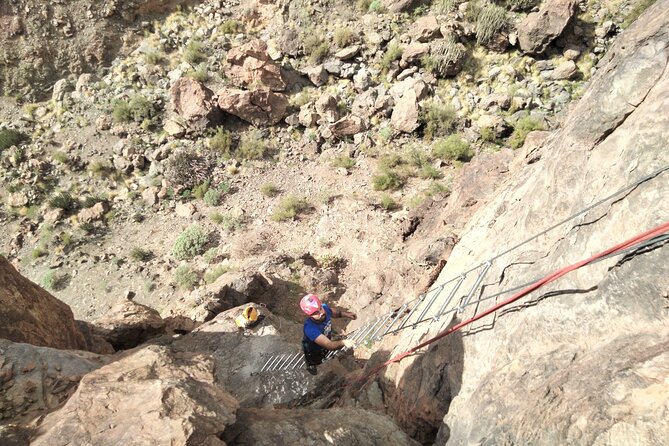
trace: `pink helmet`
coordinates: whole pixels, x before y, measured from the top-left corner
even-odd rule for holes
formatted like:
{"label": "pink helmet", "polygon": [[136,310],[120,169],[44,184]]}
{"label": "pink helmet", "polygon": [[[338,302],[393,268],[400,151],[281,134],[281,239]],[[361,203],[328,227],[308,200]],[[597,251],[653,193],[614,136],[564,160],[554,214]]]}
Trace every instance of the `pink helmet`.
{"label": "pink helmet", "polygon": [[322,304],[317,295],[311,294],[307,294],[301,299],[300,303],[300,307],[306,315],[310,316],[314,313],[320,309]]}

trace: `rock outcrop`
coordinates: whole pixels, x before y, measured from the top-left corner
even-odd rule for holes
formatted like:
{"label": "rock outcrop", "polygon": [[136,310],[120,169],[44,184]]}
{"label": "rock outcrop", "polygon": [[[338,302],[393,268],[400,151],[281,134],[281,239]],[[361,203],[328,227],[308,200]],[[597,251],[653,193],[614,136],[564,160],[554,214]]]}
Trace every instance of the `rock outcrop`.
{"label": "rock outcrop", "polygon": [[115,350],[129,349],[145,342],[154,337],[164,333],[165,322],[157,311],[149,307],[128,300],[124,300],[110,309],[104,316],[93,321],[94,331],[113,346]]}
{"label": "rock outcrop", "polygon": [[[452,399],[435,444],[503,443],[516,444],[663,444],[669,442],[666,371],[669,367],[667,348],[669,317],[666,310],[669,287],[669,247],[663,242],[591,265],[563,277],[513,305],[470,326],[460,345],[451,345],[458,336],[432,345],[428,354],[444,350],[449,361],[442,384]],[[665,143],[669,137],[669,70],[669,0],[656,2],[639,21],[622,35],[604,60],[583,99],[571,111],[562,128],[544,141],[529,164],[516,165],[508,182],[489,203],[483,200],[440,276],[440,281],[448,280],[521,242],[669,163]],[[669,174],[666,170],[555,229],[496,258],[484,281],[484,296],[509,289],[587,257],[669,219],[669,207],[663,199],[669,192]],[[398,366],[392,366],[384,376],[395,385],[405,408],[425,406],[435,389],[414,392],[411,383],[424,370],[419,358],[407,358]],[[405,337],[396,352],[494,305],[487,300],[450,321]],[[470,274],[461,289],[467,289],[477,277]]]}
{"label": "rock outcrop", "polygon": [[225,87],[217,91],[218,101],[218,105],[222,110],[257,126],[264,126],[276,124],[287,116],[288,101],[285,95],[267,90],[259,90],[249,91],[230,88]]}
{"label": "rock outcrop", "polygon": [[213,97],[213,92],[199,82],[189,78],[179,78],[172,86],[170,90],[170,109],[180,116],[188,129],[197,130],[201,131],[209,127],[220,123],[222,119],[222,113]]}
{"label": "rock outcrop", "polygon": [[550,0],[541,6],[541,8],[538,12],[529,14],[518,26],[518,40],[522,51],[531,54],[539,54],[545,51],[548,45],[561,35],[565,28],[572,20],[576,12],[576,8],[579,3],[575,0]]}
{"label": "rock outcrop", "polygon": [[16,342],[21,342],[41,346],[65,349],[86,349],[86,340],[75,322],[73,314],[69,307],[29,280],[20,275],[5,257],[0,256],[0,314],[0,337]]}

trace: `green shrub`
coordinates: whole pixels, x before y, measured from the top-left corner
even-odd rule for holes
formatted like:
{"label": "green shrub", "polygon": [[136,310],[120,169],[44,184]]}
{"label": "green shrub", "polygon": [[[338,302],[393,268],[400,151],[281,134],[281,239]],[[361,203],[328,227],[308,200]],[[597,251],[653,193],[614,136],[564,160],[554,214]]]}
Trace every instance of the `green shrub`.
{"label": "green shrub", "polygon": [[196,39],[194,39],[189,41],[184,50],[184,60],[192,65],[197,64],[204,61],[206,57],[203,51],[203,46],[202,42]]}
{"label": "green shrub", "polygon": [[60,151],[54,151],[53,153],[52,151],[52,156],[53,160],[61,164],[67,164],[69,161],[69,157],[66,152]]}
{"label": "green shrub", "polygon": [[528,10],[535,6],[538,0],[505,0],[505,3],[508,9],[516,11],[523,11]]}
{"label": "green shrub", "polygon": [[77,202],[74,198],[69,192],[64,191],[57,194],[50,198],[49,202],[49,206],[54,209],[61,209],[66,212],[70,212],[76,209],[77,205]]}
{"label": "green shrub", "polygon": [[96,160],[91,162],[88,166],[88,171],[93,174],[96,175],[100,176],[104,175],[110,171],[109,167],[103,162],[99,160]]}
{"label": "green shrub", "polygon": [[205,273],[204,278],[206,284],[210,284],[214,282],[222,275],[230,270],[229,266],[223,265],[219,265],[211,270],[209,270]]}
{"label": "green shrub", "polygon": [[381,198],[379,205],[385,210],[387,211],[391,211],[395,210],[399,208],[399,204],[388,194],[384,193]]}
{"label": "green shrub", "polygon": [[476,24],[477,43],[480,45],[486,45],[494,36],[498,32],[506,26],[508,21],[506,10],[502,7],[494,4],[486,3],[477,15]]}
{"label": "green shrub", "polygon": [[431,102],[421,110],[421,120],[424,125],[424,135],[427,140],[430,140],[447,135],[455,129],[457,122],[457,116],[456,111],[453,106],[436,102]]}
{"label": "green shrub", "polygon": [[262,132],[258,129],[254,129],[242,135],[239,145],[234,154],[241,159],[248,160],[257,160],[265,158],[269,153],[269,148],[266,141],[264,139]]}
{"label": "green shrub", "polygon": [[522,146],[527,136],[531,131],[544,129],[542,122],[530,116],[527,116],[520,119],[515,123],[513,132],[509,139],[509,145],[515,149]]}
{"label": "green shrub", "polygon": [[453,69],[460,60],[466,51],[465,47],[456,40],[453,36],[449,34],[445,38],[433,43],[429,54],[422,57],[421,62],[425,68],[436,76],[443,77],[455,75],[456,73]]}
{"label": "green shrub", "polygon": [[213,261],[217,259],[218,255],[218,249],[216,248],[209,248],[203,255],[203,259],[206,263],[210,264],[214,262]]}
{"label": "green shrub", "polygon": [[410,165],[417,168],[422,168],[430,164],[432,158],[424,151],[415,147],[411,147],[408,151],[405,156],[406,162]]}
{"label": "green shrub", "polygon": [[283,199],[271,217],[272,220],[278,222],[290,219],[293,220],[300,214],[307,211],[311,208],[310,204],[304,199],[292,195]]}
{"label": "green shrub", "polygon": [[157,116],[157,108],[147,99],[141,95],[137,95],[128,100],[118,99],[112,102],[112,115],[115,122],[129,122],[142,123],[146,120],[150,120],[156,116]]}
{"label": "green shrub", "polygon": [[356,164],[356,160],[348,156],[343,155],[336,158],[332,161],[332,166],[336,168],[344,168],[348,170],[349,169],[353,168]]}
{"label": "green shrub", "polygon": [[459,135],[453,134],[442,140],[436,142],[433,148],[433,154],[440,159],[453,161],[457,160],[462,161],[469,161],[473,155],[473,153],[468,142],[462,139]]}
{"label": "green shrub", "polygon": [[280,193],[280,189],[275,185],[271,183],[267,183],[262,185],[260,189],[263,195],[267,197],[273,197],[277,195]]}
{"label": "green shrub", "polygon": [[207,180],[192,189],[191,194],[195,199],[203,199],[205,195],[209,190],[210,186],[210,182],[211,181]]}
{"label": "green shrub", "polygon": [[52,291],[58,291],[63,289],[68,286],[69,279],[69,275],[52,270],[50,270],[43,275],[40,282],[41,286],[46,289]]}
{"label": "green shrub", "polygon": [[220,224],[225,231],[232,233],[238,231],[243,230],[245,226],[245,220],[243,216],[237,216],[230,214],[223,214],[221,219]]}
{"label": "green shrub", "polygon": [[384,8],[383,4],[381,0],[372,0],[368,8],[369,12],[383,12]]}
{"label": "green shrub", "polygon": [[130,253],[130,257],[134,260],[144,262],[149,260],[152,258],[153,254],[150,250],[146,250],[139,247],[136,247],[132,249]]}
{"label": "green shrub", "polygon": [[389,190],[398,190],[402,188],[406,183],[406,179],[395,170],[385,169],[381,169],[372,178],[372,182],[374,190],[378,190],[382,191]]}
{"label": "green shrub", "polygon": [[227,183],[221,183],[218,187],[209,189],[204,195],[204,199],[205,203],[211,206],[216,206],[220,204],[221,199],[224,195],[230,191],[230,185]]}
{"label": "green shrub", "polygon": [[34,248],[31,252],[31,258],[33,259],[37,259],[48,255],[48,250],[41,244],[38,245],[38,246]]}
{"label": "green shrub", "polygon": [[437,0],[433,3],[436,14],[446,14],[455,10],[458,5],[463,2],[461,0]]}
{"label": "green shrub", "polygon": [[232,151],[232,134],[228,131],[222,127],[218,127],[213,135],[208,140],[208,145],[211,150],[227,158],[231,157]]}
{"label": "green shrub", "polygon": [[219,28],[220,32],[224,34],[234,34],[238,33],[242,29],[242,25],[239,21],[232,19],[227,19]]}
{"label": "green shrub", "polygon": [[20,132],[12,129],[0,129],[0,152],[10,147],[18,144],[26,139],[26,136]]}
{"label": "green shrub", "polygon": [[392,62],[399,60],[402,56],[403,52],[403,48],[395,41],[391,41],[388,45],[380,63],[382,70],[387,71],[389,68]]}
{"label": "green shrub", "polygon": [[222,223],[223,219],[224,219],[223,215],[219,212],[214,212],[210,214],[210,218],[214,223],[218,224]]}
{"label": "green shrub", "polygon": [[182,289],[191,290],[195,287],[199,280],[197,273],[191,269],[188,265],[181,265],[177,267],[174,273],[174,280],[178,287]]}
{"label": "green shrub", "polygon": [[193,224],[180,234],[175,241],[173,248],[173,255],[178,260],[187,260],[203,253],[208,239],[207,235],[200,226]]}
{"label": "green shrub", "polygon": [[442,175],[438,168],[428,164],[421,167],[419,172],[419,176],[422,178],[427,179],[437,179],[441,178]]}
{"label": "green shrub", "polygon": [[305,38],[303,44],[303,48],[306,55],[308,55],[311,63],[320,63],[328,55],[330,48],[329,42],[316,33],[312,33]]}
{"label": "green shrub", "polygon": [[483,142],[492,142],[496,140],[496,134],[494,130],[492,128],[488,127],[484,127],[480,129],[480,136]]}
{"label": "green shrub", "polygon": [[143,54],[143,58],[145,63],[149,65],[158,65],[162,64],[165,60],[165,54],[160,51],[152,49]]}
{"label": "green shrub", "polygon": [[347,27],[342,28],[335,28],[333,39],[336,46],[340,48],[344,48],[355,40],[355,36],[352,30]]}
{"label": "green shrub", "polygon": [[90,196],[90,195],[85,197],[81,205],[83,209],[84,208],[89,208],[94,206],[95,204],[106,201],[103,197],[97,196]]}
{"label": "green shrub", "polygon": [[191,70],[186,73],[186,76],[197,81],[202,83],[206,82],[209,78],[209,74],[207,64],[201,63],[193,70]]}

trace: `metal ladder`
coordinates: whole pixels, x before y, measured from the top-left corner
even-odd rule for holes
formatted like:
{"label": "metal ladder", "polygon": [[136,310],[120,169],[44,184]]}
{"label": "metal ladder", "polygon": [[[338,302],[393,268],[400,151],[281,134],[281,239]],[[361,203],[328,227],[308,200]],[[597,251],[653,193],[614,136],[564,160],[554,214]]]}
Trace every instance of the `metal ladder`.
{"label": "metal ladder", "polygon": [[[373,344],[390,335],[395,335],[401,331],[409,328],[414,329],[421,324],[431,324],[439,321],[441,317],[454,312],[462,313],[465,308],[478,302],[478,299],[472,300],[480,288],[484,278],[492,265],[492,261],[487,261],[478,267],[463,274],[430,290],[396,309],[366,322],[361,326],[346,336],[355,342],[355,347],[364,346],[371,348]],[[307,366],[303,354],[300,350],[296,353],[273,354],[269,356],[262,367],[257,373],[279,372],[303,369]],[[468,274],[478,269],[478,275],[467,293],[460,296],[458,305],[450,305],[466,278]],[[326,356],[324,362],[330,360],[348,349],[344,349],[330,351]]]}

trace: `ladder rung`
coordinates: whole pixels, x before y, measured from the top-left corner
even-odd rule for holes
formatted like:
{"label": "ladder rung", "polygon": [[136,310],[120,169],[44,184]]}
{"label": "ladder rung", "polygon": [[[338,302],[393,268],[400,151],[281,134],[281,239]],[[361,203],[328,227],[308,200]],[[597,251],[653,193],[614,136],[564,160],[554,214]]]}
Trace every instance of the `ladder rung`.
{"label": "ladder rung", "polygon": [[487,261],[484,266],[476,280],[474,284],[468,293],[465,299],[458,308],[458,313],[462,313],[473,295],[478,288],[488,270],[489,270],[491,266],[491,262]]}
{"label": "ladder rung", "polygon": [[385,325],[392,316],[393,313],[389,313],[378,326],[371,335],[370,338],[373,341],[377,340],[376,336],[377,334]]}
{"label": "ladder rung", "polygon": [[431,298],[428,302],[416,321],[414,322],[413,327],[415,329],[418,323],[422,321],[425,316],[440,294],[443,287],[442,288],[438,287],[433,290],[433,294]]}
{"label": "ladder rung", "polygon": [[402,315],[405,310],[408,306],[408,303],[405,303],[398,309],[395,316],[390,323],[387,328],[381,336],[384,336],[389,333],[391,329],[397,321]]}
{"label": "ladder rung", "polygon": [[464,281],[466,277],[465,275],[461,275],[458,281],[454,286],[454,287],[450,292],[447,298],[439,309],[437,313],[434,317],[434,321],[438,321],[448,304],[449,304],[459,288]]}
{"label": "ladder rung", "polygon": [[423,301],[426,295],[422,294],[417,300],[416,304],[413,306],[411,310],[403,320],[401,326],[395,331],[399,331],[403,329],[406,325],[409,320],[418,307]]}

